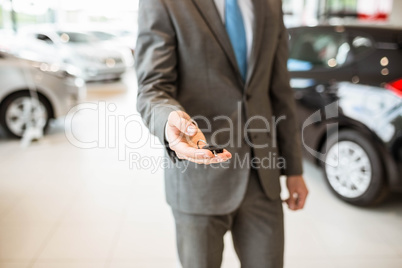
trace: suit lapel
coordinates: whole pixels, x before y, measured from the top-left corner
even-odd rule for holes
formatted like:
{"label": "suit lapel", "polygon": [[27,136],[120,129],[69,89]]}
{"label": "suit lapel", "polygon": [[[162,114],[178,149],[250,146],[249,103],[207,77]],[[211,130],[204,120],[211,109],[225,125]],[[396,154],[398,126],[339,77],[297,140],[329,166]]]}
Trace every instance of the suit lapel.
{"label": "suit lapel", "polygon": [[246,89],[248,88],[256,70],[257,64],[260,57],[260,52],[262,45],[263,29],[264,31],[265,23],[266,9],[264,3],[263,5],[263,0],[252,0],[254,6],[255,18],[255,22],[253,28],[253,45],[249,62],[248,67],[248,73],[246,83]]}
{"label": "suit lapel", "polygon": [[209,27],[213,33],[215,37],[229,59],[229,60],[236,71],[240,81],[243,85],[243,81],[241,81],[241,76],[240,72],[233,49],[228,36],[220,15],[215,5],[214,0],[193,0],[193,1]]}

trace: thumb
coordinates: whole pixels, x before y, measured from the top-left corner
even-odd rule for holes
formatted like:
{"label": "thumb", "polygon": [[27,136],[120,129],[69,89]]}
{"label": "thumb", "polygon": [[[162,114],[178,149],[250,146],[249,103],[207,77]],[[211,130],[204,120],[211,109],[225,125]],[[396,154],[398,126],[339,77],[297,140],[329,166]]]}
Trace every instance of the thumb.
{"label": "thumb", "polygon": [[181,132],[189,136],[194,136],[197,132],[197,128],[193,121],[191,119],[189,115],[183,112],[179,113],[180,112],[173,112],[169,115],[168,124],[169,126],[174,127],[177,129]]}
{"label": "thumb", "polygon": [[290,192],[290,195],[288,199],[286,200],[285,201],[290,209],[293,210],[297,209],[296,208],[297,197],[296,197],[295,193]]}

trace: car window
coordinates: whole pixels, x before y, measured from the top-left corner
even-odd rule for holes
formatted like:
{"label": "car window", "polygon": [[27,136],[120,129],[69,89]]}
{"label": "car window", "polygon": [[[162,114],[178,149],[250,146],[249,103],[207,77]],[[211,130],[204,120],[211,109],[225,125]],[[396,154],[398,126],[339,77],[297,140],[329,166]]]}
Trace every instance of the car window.
{"label": "car window", "polygon": [[293,36],[290,40],[290,55],[288,65],[290,71],[307,71],[313,69],[328,69],[342,66],[347,62],[350,54],[350,46],[344,33],[334,32],[330,31],[326,32],[318,31],[305,31]]}

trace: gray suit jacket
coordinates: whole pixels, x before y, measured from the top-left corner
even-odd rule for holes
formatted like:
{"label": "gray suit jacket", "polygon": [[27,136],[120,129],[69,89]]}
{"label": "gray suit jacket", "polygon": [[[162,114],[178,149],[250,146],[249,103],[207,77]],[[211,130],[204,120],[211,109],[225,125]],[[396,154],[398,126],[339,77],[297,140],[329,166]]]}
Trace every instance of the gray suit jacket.
{"label": "gray suit jacket", "polygon": [[[139,86],[137,108],[151,132],[167,145],[164,138],[164,129],[170,112],[174,110],[184,110],[195,119],[208,140],[223,145],[232,153],[233,157],[230,162],[220,167],[199,165],[183,161],[176,161],[170,152],[171,160],[176,163],[175,168],[165,168],[165,184],[168,203],[174,208],[183,212],[209,215],[226,214],[236,209],[243,199],[247,186],[251,157],[255,166],[259,166],[258,172],[265,194],[272,199],[279,199],[280,191],[279,175],[298,175],[302,173],[300,141],[295,116],[295,105],[287,69],[288,45],[288,35],[283,23],[281,0],[253,0],[255,13],[254,39],[247,80],[243,83],[230,41],[213,0],[141,0],[139,10],[139,34],[136,49],[136,67]],[[258,131],[243,131],[253,129]]]}

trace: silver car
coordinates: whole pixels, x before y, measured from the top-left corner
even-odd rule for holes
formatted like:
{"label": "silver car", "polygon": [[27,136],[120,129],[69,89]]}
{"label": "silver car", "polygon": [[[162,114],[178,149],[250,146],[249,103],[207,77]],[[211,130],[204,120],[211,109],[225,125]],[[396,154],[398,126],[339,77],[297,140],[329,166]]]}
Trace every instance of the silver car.
{"label": "silver car", "polygon": [[7,133],[15,137],[22,137],[27,128],[32,127],[45,130],[51,118],[56,118],[64,115],[79,101],[86,95],[86,88],[84,80],[75,76],[72,70],[68,70],[56,64],[49,64],[21,59],[0,51],[0,123]]}
{"label": "silver car", "polygon": [[80,69],[82,78],[86,81],[98,81],[112,79],[119,79],[134,62],[133,56],[129,48],[117,46],[112,42],[103,42],[93,35],[83,32],[67,29],[63,30],[52,27],[37,27],[33,28],[25,28],[19,32],[19,42],[14,46],[15,54],[23,58],[32,59],[48,62],[52,62],[56,61],[62,64],[67,64],[72,65]]}

